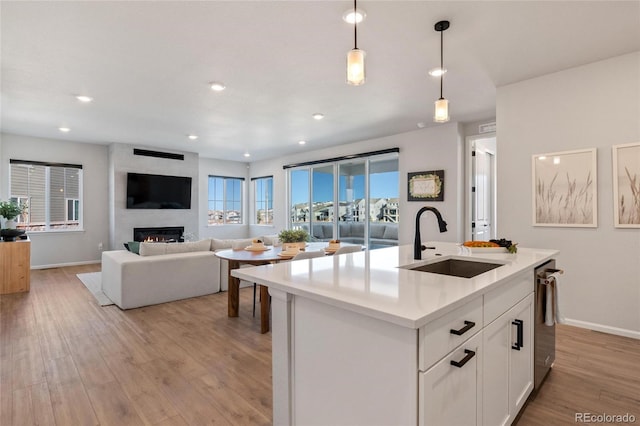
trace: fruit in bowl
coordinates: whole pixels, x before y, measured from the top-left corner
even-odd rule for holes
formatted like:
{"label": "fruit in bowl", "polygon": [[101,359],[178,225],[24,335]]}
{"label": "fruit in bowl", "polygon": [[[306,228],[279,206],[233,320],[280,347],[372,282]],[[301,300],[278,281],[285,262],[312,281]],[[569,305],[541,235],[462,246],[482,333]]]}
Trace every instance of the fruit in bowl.
{"label": "fruit in bowl", "polygon": [[255,247],[260,247],[258,248],[264,247],[264,242],[260,239],[253,239],[252,242],[252,246]]}
{"label": "fruit in bowl", "polygon": [[479,248],[492,248],[501,247],[498,244],[490,241],[466,241],[462,244],[466,247]]}
{"label": "fruit in bowl", "polygon": [[506,248],[509,253],[517,253],[517,243],[513,244],[511,240],[503,239],[492,239],[488,241],[464,241],[463,246],[471,248]]}
{"label": "fruit in bowl", "polygon": [[337,250],[339,247],[340,249],[340,240],[335,239],[329,241],[328,248],[330,250]]}

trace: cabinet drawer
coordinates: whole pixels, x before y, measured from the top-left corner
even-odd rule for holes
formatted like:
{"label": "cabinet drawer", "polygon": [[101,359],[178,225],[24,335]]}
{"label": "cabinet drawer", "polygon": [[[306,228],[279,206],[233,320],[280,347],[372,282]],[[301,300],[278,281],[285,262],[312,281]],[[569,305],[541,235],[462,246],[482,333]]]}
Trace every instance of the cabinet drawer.
{"label": "cabinet drawer", "polygon": [[533,271],[527,271],[515,277],[498,287],[490,291],[484,295],[484,320],[485,324],[489,324],[504,313],[534,290],[534,280]]}
{"label": "cabinet drawer", "polygon": [[[483,326],[482,307],[482,297],[478,297],[470,302],[450,312],[420,328],[419,333],[419,370],[424,371],[451,351],[481,330]],[[455,330],[458,334],[451,331]]]}
{"label": "cabinet drawer", "polygon": [[[418,425],[431,426],[438,426],[442,425],[453,426],[457,425],[466,426],[479,424],[481,409],[478,403],[478,394],[481,390],[480,372],[482,365],[482,332],[467,341],[459,348],[450,353],[424,373],[419,373],[419,416]],[[452,365],[452,361],[459,365]]]}

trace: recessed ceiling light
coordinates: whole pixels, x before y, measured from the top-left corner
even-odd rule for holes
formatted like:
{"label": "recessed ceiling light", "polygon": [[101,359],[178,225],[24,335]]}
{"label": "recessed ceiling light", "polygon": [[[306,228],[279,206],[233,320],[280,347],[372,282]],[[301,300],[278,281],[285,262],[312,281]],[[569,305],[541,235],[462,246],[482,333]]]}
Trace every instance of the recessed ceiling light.
{"label": "recessed ceiling light", "polygon": [[349,24],[360,23],[364,20],[366,16],[366,12],[362,9],[358,8],[356,8],[355,14],[353,9],[350,9],[344,12],[342,16],[342,19]]}
{"label": "recessed ceiling light", "polygon": [[427,125],[423,122],[419,122],[418,124],[417,122],[417,127],[422,129],[423,128]]}
{"label": "recessed ceiling light", "polygon": [[442,69],[438,67],[438,68],[431,69],[428,73],[432,76],[435,77],[439,77],[447,72],[447,70],[446,69]]}
{"label": "recessed ceiling light", "polygon": [[305,140],[302,140],[298,141],[298,144],[301,145],[305,145],[306,143],[306,141]]}
{"label": "recessed ceiling light", "polygon": [[226,86],[223,83],[219,82],[212,82],[210,85],[210,86],[213,91],[217,91],[219,92],[225,90]]}
{"label": "recessed ceiling light", "polygon": [[250,157],[250,155],[251,154],[247,153],[242,154],[245,156],[243,157]]}
{"label": "recessed ceiling light", "polygon": [[195,140],[198,139],[198,136],[193,134],[189,134],[187,137],[191,140]]}
{"label": "recessed ceiling light", "polygon": [[315,113],[311,116],[316,120],[322,120],[324,118],[324,114],[320,113]]}
{"label": "recessed ceiling light", "polygon": [[76,98],[79,101],[85,103],[89,103],[93,101],[93,98],[89,96],[83,95],[77,95]]}
{"label": "recessed ceiling light", "polygon": [[65,132],[65,133],[70,131],[71,129],[67,127],[59,127],[59,131],[64,132]]}

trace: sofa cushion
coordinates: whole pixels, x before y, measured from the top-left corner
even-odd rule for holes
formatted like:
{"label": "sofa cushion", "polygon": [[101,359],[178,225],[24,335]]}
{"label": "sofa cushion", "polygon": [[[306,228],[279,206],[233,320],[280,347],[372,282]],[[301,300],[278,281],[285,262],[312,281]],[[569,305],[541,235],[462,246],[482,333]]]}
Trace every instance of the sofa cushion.
{"label": "sofa cushion", "polygon": [[385,231],[386,226],[382,224],[376,224],[372,223],[370,227],[370,238],[381,239],[382,239]]}
{"label": "sofa cushion", "polygon": [[266,235],[259,237],[264,243],[266,245],[273,245],[277,243],[279,241],[278,234],[272,234],[270,235]]}
{"label": "sofa cushion", "polygon": [[313,230],[312,234],[313,238],[321,240],[325,238],[324,234],[323,225],[321,224],[314,224],[312,228],[313,228]]}
{"label": "sofa cushion", "polygon": [[166,251],[167,254],[180,253],[194,252],[203,251],[210,251],[211,241],[207,239],[205,240],[191,242],[175,243],[167,244]]}
{"label": "sofa cushion", "polygon": [[166,249],[167,243],[145,242],[141,242],[140,247],[139,254],[142,256],[149,256],[162,255],[166,254]]}
{"label": "sofa cushion", "polygon": [[230,239],[221,239],[211,238],[211,250],[214,251],[224,249],[228,249],[232,248],[232,240]]}
{"label": "sofa cushion", "polygon": [[240,250],[252,244],[253,239],[249,238],[250,239],[235,239],[231,240],[231,248],[234,250]]}
{"label": "sofa cushion", "polygon": [[383,235],[383,239],[394,240],[398,240],[398,227],[395,225],[390,224],[385,226],[384,234]]}
{"label": "sofa cushion", "polygon": [[351,237],[356,237],[363,238],[364,236],[364,230],[365,224],[361,222],[353,222],[351,225]]}
{"label": "sofa cushion", "polygon": [[339,237],[342,239],[346,238],[351,236],[351,223],[349,222],[340,222],[339,225]]}

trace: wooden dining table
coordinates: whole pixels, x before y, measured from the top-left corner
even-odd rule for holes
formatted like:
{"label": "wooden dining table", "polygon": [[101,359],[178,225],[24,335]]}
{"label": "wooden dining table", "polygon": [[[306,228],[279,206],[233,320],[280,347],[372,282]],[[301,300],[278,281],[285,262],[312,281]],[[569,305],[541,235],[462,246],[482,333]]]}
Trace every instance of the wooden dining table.
{"label": "wooden dining table", "polygon": [[[264,265],[286,260],[291,260],[291,257],[283,257],[279,255],[283,251],[283,246],[265,246],[267,250],[257,251],[242,249],[230,249],[214,252],[219,258],[227,260],[228,264],[228,317],[239,317],[239,292],[240,280],[232,275],[232,271],[239,268],[241,264],[246,264],[255,266]],[[267,333],[270,328],[270,304],[267,286],[260,285],[260,307],[261,333]],[[316,251],[325,249],[328,243],[324,242],[312,242],[307,244],[306,251]]]}

